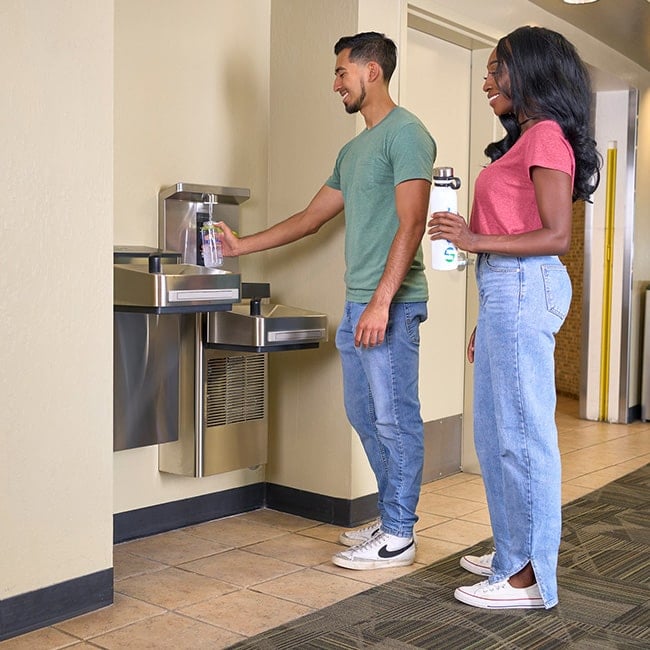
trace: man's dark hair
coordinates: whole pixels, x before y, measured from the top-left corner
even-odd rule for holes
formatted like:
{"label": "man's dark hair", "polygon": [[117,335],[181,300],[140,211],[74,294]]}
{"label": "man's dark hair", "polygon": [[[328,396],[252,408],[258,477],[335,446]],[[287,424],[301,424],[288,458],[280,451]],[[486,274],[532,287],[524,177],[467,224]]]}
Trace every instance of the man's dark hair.
{"label": "man's dark hair", "polygon": [[375,32],[365,32],[350,36],[341,37],[335,45],[334,52],[337,56],[343,49],[350,49],[349,59],[354,62],[367,63],[371,61],[377,62],[382,70],[385,82],[388,83],[396,67],[397,59],[397,49],[395,43],[383,34]]}

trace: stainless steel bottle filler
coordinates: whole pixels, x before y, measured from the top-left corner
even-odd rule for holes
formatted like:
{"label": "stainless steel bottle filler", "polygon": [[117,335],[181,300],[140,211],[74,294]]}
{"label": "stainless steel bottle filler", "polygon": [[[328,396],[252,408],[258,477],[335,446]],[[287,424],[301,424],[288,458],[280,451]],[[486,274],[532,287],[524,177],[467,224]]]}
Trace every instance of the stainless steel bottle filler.
{"label": "stainless steel bottle filler", "polygon": [[[221,269],[204,268],[200,243],[200,228],[212,209],[213,221],[223,221],[239,232],[239,205],[250,197],[249,189],[178,183],[159,192],[159,250],[138,251],[115,248],[116,380],[116,425],[129,430],[129,436],[115,430],[116,450],[151,444],[159,444],[159,471],[198,477],[264,464],[267,459],[268,433],[267,365],[269,351],[310,349],[327,340],[327,316],[270,302],[269,284],[241,282],[238,259],[226,258]],[[134,384],[142,385],[137,397],[131,392]]]}

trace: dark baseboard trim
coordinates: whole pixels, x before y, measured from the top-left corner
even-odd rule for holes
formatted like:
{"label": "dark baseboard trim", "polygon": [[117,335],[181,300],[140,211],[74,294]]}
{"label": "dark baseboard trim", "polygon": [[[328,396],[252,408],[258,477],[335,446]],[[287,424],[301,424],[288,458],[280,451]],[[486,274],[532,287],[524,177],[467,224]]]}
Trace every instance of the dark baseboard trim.
{"label": "dark baseboard trim", "polygon": [[377,493],[368,495],[352,500],[337,498],[270,483],[266,483],[266,507],[299,516],[339,526],[350,527],[356,526],[377,516]]}
{"label": "dark baseboard trim", "polygon": [[108,569],[26,593],[0,600],[0,641],[69,619],[109,605],[113,603],[113,568]]}
{"label": "dark baseboard trim", "polygon": [[114,514],[114,543],[119,543],[254,510],[265,507],[326,523],[347,527],[357,526],[377,516],[377,493],[349,500],[309,492],[270,483],[256,484],[120,513]]}
{"label": "dark baseboard trim", "polygon": [[208,494],[130,511],[114,514],[114,544],[132,539],[144,537],[257,509],[263,507],[265,502],[265,482]]}

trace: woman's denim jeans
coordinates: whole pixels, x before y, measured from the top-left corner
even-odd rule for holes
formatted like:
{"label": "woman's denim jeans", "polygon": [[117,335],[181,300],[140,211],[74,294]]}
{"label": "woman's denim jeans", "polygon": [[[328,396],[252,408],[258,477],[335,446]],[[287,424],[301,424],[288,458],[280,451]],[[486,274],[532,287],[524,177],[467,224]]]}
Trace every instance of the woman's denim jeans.
{"label": "woman's denim jeans", "polygon": [[424,454],[423,431],[418,390],[419,364],[419,326],[427,317],[426,303],[395,303],[391,305],[385,340],[381,345],[373,347],[355,347],[354,340],[356,326],[367,305],[353,302],[346,302],[342,319],[336,335],[336,345],[340,352],[343,372],[344,401],[348,419],[359,435],[378,484],[378,507],[384,531],[400,537],[410,537],[417,518],[415,512],[420,492]]}
{"label": "woman's denim jeans", "polygon": [[565,268],[556,256],[519,258],[481,253],[478,257],[476,270],[479,293],[479,314],[475,343],[474,397],[474,424],[475,442],[485,486],[496,552],[492,567],[491,584],[509,578],[531,562],[545,606],[552,607],[558,602],[556,573],[561,531],[561,468],[555,420],[556,399],[554,369],[555,335],[565,319],[571,300],[571,283]]}

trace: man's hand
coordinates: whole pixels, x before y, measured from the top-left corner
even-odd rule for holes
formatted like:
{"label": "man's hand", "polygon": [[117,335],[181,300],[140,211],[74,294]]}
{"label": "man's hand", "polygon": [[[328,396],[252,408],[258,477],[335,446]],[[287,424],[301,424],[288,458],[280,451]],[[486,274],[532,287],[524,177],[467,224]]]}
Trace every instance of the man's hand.
{"label": "man's hand", "polygon": [[218,237],[221,242],[223,255],[227,257],[235,257],[239,256],[238,247],[239,242],[238,238],[225,222],[222,221],[217,223],[217,227],[222,231]]}
{"label": "man's hand", "polygon": [[359,319],[355,333],[355,346],[373,347],[383,343],[388,323],[389,312],[387,308],[374,306],[371,301],[366,307]]}

